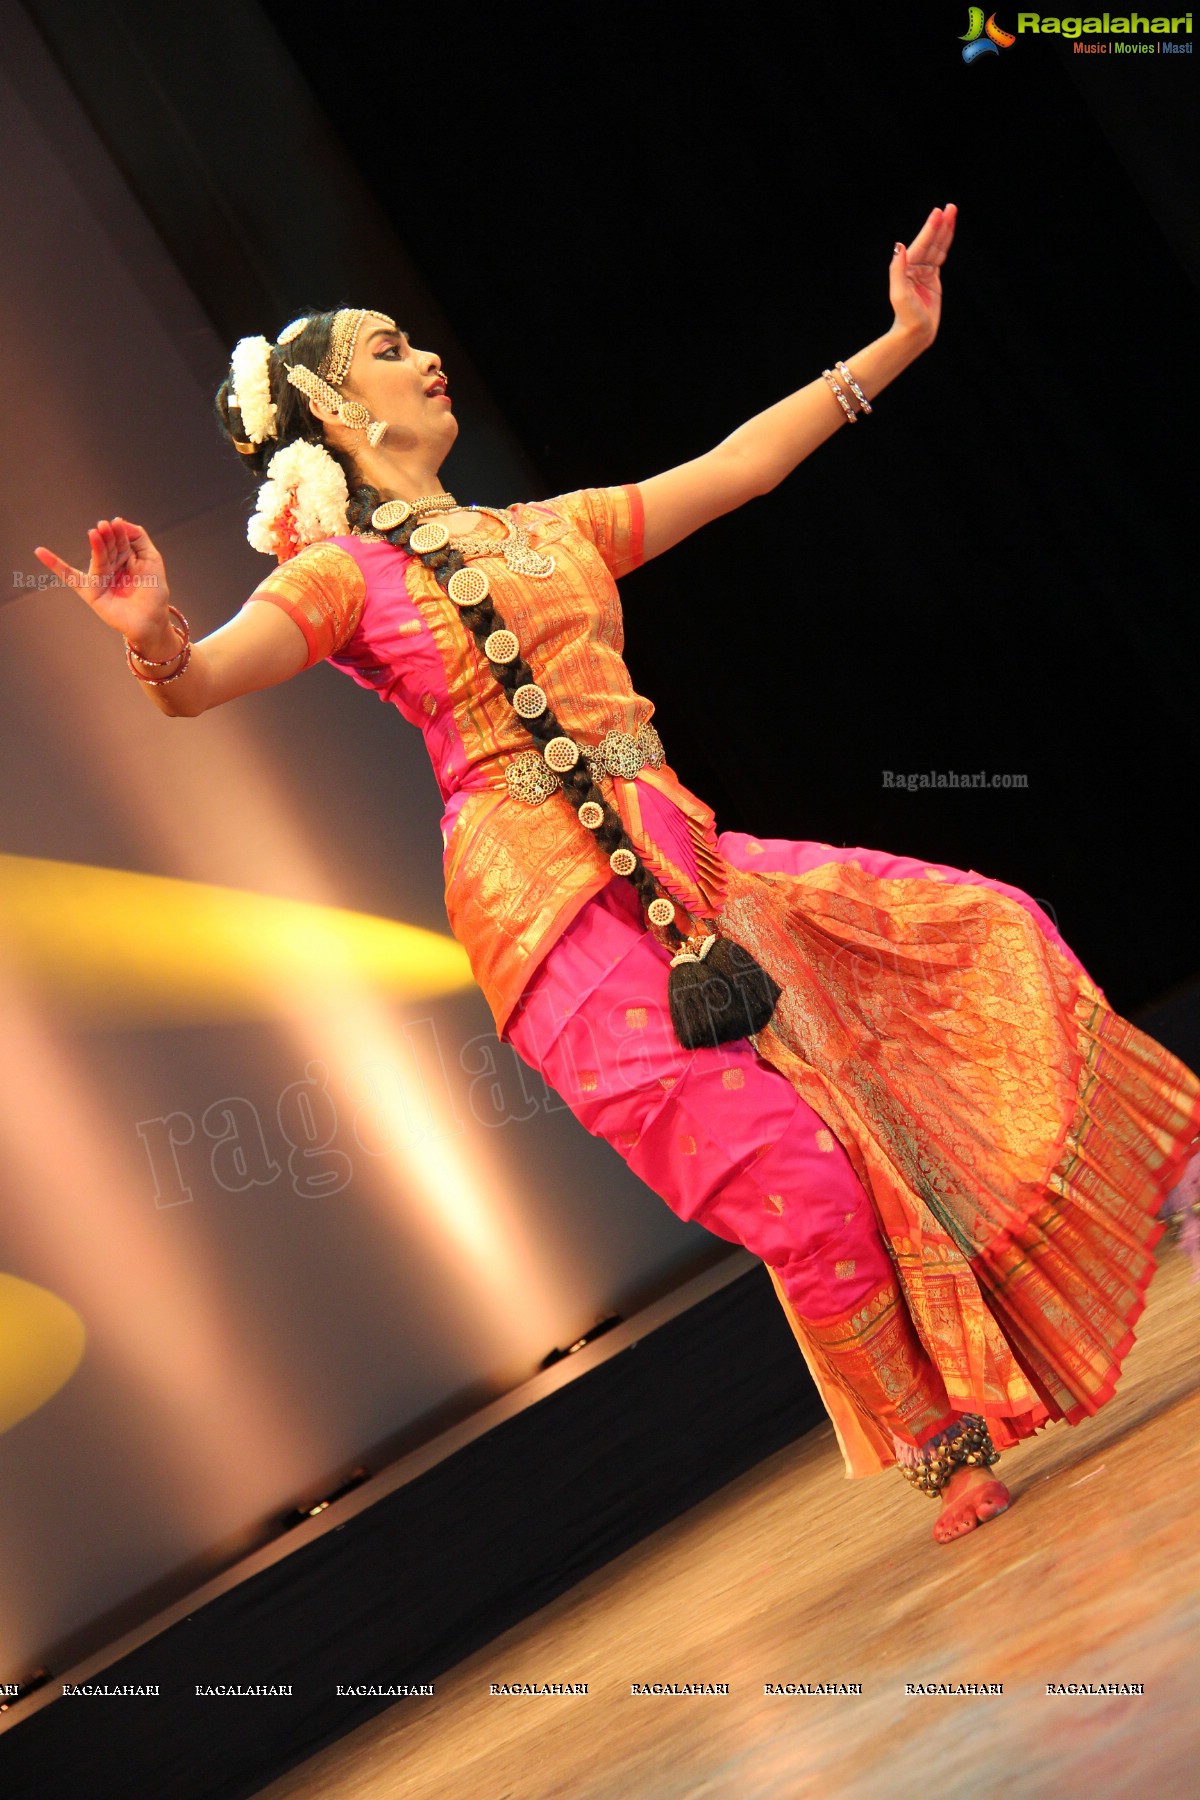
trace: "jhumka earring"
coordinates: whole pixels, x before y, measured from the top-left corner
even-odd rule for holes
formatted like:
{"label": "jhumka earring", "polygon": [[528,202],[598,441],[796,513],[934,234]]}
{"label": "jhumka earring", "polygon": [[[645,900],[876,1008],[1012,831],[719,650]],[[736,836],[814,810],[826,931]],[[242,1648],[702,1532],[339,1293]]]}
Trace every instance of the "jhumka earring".
{"label": "jhumka earring", "polygon": [[349,429],[364,432],[368,442],[374,448],[381,443],[388,429],[387,421],[374,419],[364,402],[344,397],[319,376],[303,365],[292,365],[287,370],[287,381],[311,400],[334,412],[340,422]]}

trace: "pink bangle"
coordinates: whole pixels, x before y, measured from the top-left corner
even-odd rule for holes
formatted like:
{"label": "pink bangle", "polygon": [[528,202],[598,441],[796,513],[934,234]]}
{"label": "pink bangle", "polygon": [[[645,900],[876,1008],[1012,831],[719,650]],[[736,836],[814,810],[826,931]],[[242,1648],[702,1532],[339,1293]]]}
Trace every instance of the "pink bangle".
{"label": "pink bangle", "polygon": [[165,659],[158,660],[150,659],[134,649],[127,637],[125,641],[127,652],[131,651],[138,661],[149,667],[163,667],[176,660],[190,641],[190,631],[187,620],[179,609],[169,603],[167,609],[169,614],[179,621],[182,631],[182,639],[181,648]]}
{"label": "pink bangle", "polygon": [[[191,645],[190,641],[185,641],[181,652],[182,660],[178,669],[172,674],[163,678],[152,678],[141,675],[134,666],[133,658],[135,654],[127,644],[126,651],[128,666],[138,680],[144,685],[160,686],[169,684],[184,674],[190,661]],[[153,666],[166,666],[161,663]]]}

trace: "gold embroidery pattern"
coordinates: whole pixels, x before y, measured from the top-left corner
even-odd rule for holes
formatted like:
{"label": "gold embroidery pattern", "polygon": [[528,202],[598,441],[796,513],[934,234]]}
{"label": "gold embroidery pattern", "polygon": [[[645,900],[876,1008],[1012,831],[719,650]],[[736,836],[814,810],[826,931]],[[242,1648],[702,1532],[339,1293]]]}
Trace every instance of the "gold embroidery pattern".
{"label": "gold embroidery pattern", "polygon": [[[732,871],[722,923],[785,988],[771,1025],[755,1036],[756,1047],[819,1113],[832,1120],[869,1195],[895,1270],[906,1314],[956,1409],[983,1412],[1000,1444],[1014,1442],[1055,1418],[1077,1423],[1111,1398],[1154,1265],[1152,1250],[1163,1229],[1154,1216],[1167,1177],[1200,1127],[1200,1082],[1177,1058],[1108,1008],[1100,991],[1057,950],[1018,901],[973,884],[872,876],[855,864],[832,864],[798,877]],[[836,1425],[851,1474],[888,1466],[895,1450],[839,1382],[846,1352],[796,1315],[775,1283]],[[860,1335],[856,1380],[895,1387],[887,1338]]]}
{"label": "gold embroidery pattern", "polygon": [[639,1030],[645,1029],[647,1022],[647,1009],[643,1007],[632,1007],[625,1010],[625,1020],[628,1027]]}
{"label": "gold embroidery pattern", "polygon": [[249,598],[269,601],[281,607],[299,625],[309,646],[310,664],[336,653],[349,641],[361,619],[366,592],[365,578],[355,559],[338,545],[323,542],[311,546],[278,568],[257,587]]}
{"label": "gold embroidery pattern", "polygon": [[744,1088],[745,1076],[743,1070],[735,1068],[723,1070],[722,1077],[722,1086],[728,1090],[738,1090]]}
{"label": "gold embroidery pattern", "polygon": [[834,1152],[835,1141],[831,1133],[826,1128],[820,1128],[815,1133],[815,1143],[820,1152],[827,1154]]}
{"label": "gold embroidery pattern", "polygon": [[936,1371],[920,1354],[920,1346],[896,1281],[888,1279],[866,1300],[845,1314],[824,1322],[806,1321],[805,1330],[828,1378],[859,1413],[865,1409],[878,1428],[895,1429],[905,1436],[919,1434],[944,1421],[948,1409],[946,1393]]}
{"label": "gold embroidery pattern", "polygon": [[724,900],[726,883],[726,865],[717,848],[714,812],[680,784],[669,766],[643,769],[640,781],[661,791],[685,816],[697,873],[696,878],[682,868],[650,837],[642,816],[637,782],[613,781],[606,788],[639,855],[673,900],[694,916],[716,914]]}

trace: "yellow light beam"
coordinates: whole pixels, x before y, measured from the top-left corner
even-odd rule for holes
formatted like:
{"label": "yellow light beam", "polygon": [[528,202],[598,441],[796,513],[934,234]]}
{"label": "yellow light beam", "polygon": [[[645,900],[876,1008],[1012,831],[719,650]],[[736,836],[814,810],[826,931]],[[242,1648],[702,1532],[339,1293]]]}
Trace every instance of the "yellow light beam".
{"label": "yellow light beam", "polygon": [[0,1434],[42,1406],[71,1377],[83,1356],[86,1338],[83,1321],[70,1305],[49,1290],[7,1273],[0,1273]]}
{"label": "yellow light beam", "polygon": [[180,879],[45,859],[0,855],[0,925],[9,952],[32,982],[81,1022],[116,1027],[190,1024],[278,1017],[280,994],[327,996],[345,981],[361,985],[381,999],[406,1002],[439,997],[472,985],[467,955],[454,939],[429,930],[362,913]]}

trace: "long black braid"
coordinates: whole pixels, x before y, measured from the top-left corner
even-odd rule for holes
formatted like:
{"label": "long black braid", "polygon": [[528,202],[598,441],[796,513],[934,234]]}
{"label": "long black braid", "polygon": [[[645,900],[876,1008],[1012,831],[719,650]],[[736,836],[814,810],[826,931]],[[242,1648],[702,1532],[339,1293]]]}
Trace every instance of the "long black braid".
{"label": "long black braid", "polygon": [[[686,1048],[711,1047],[752,1034],[767,1024],[782,990],[747,951],[703,920],[717,938],[703,962],[689,961],[672,967],[668,982],[669,1007],[676,1034]],[[608,803],[582,755],[573,767],[559,775],[560,787],[577,814],[588,801],[601,808],[601,822],[588,828],[608,857],[618,850],[628,851],[633,864],[625,878],[634,888],[644,909],[655,899],[669,898],[641,859],[616,810]],[[521,656],[502,664],[487,659],[485,646],[490,634],[508,628],[488,593],[475,605],[460,606],[449,596],[510,704],[519,687],[536,682],[536,675]],[[421,560],[445,592],[454,574],[466,566],[466,558],[450,544],[426,553],[412,552],[409,541],[419,521],[412,515],[401,524],[378,534],[388,542]],[[571,736],[558,721],[547,699],[545,710],[532,719],[518,715],[540,753],[554,738]],[[372,487],[359,486],[351,496],[348,517],[352,530],[366,530],[381,497]],[[655,929],[668,946],[679,950],[689,941],[674,921]]]}
{"label": "long black braid", "polygon": [[[664,891],[641,859],[619,816],[594,780],[582,755],[577,765],[559,776],[563,792],[576,813],[589,801],[602,808],[602,822],[589,829],[608,858],[619,849],[628,851],[634,859],[633,870],[625,877],[635,889],[644,909]],[[522,656],[502,665],[486,658],[485,643],[491,634],[508,628],[488,593],[477,605],[455,607],[510,704],[517,689],[538,679]],[[454,574],[467,564],[462,554],[452,546],[420,554],[419,559],[434,575],[444,592]],[[571,735],[559,722],[548,701],[544,712],[532,719],[517,714],[540,753],[553,738]],[[368,529],[371,514],[381,501],[374,488],[359,486],[352,496],[347,512],[352,531]],[[408,542],[419,521],[412,516],[401,525],[378,534],[392,544],[414,556]],[[672,948],[682,948],[688,939],[675,922],[657,929]]]}

